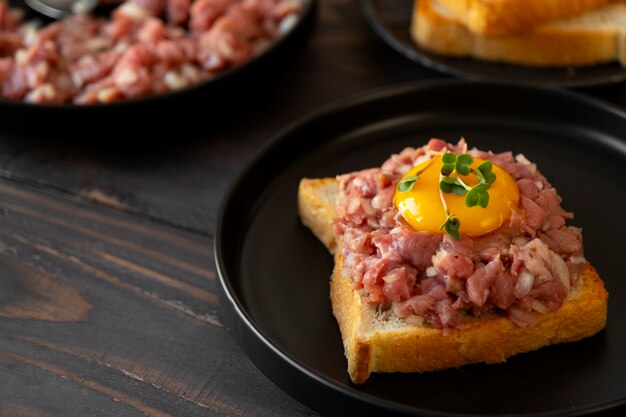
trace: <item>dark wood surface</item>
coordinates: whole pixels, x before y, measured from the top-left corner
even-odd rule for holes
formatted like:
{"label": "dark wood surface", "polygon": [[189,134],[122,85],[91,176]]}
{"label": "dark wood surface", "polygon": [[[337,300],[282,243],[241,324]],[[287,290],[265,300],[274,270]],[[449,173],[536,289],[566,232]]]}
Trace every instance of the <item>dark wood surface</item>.
{"label": "dark wood surface", "polygon": [[[0,131],[0,416],[209,416],[213,415],[256,416],[301,416],[318,414],[280,390],[253,365],[220,322],[213,246],[218,210],[228,187],[254,155],[277,132],[316,109],[350,96],[394,84],[445,77],[403,58],[378,38],[368,25],[356,0],[319,0],[310,29],[280,57],[251,76],[252,80],[233,87],[229,103],[221,112],[212,110],[212,97],[195,98],[187,117],[181,109],[157,112],[151,117],[159,129],[120,131],[104,138],[96,133],[113,120],[81,123],[79,133],[65,133],[63,126],[45,125],[36,133],[25,128],[40,121],[21,120],[25,127]],[[620,84],[581,91],[623,107],[626,103],[626,86]]]}

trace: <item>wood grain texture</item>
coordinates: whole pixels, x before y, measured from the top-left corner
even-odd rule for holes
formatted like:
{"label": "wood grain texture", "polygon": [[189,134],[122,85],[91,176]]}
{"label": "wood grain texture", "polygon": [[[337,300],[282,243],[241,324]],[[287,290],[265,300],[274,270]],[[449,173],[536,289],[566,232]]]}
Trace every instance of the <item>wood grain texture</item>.
{"label": "wood grain texture", "polygon": [[212,243],[208,237],[184,231],[135,216],[41,192],[3,179],[0,184],[0,336],[0,416],[106,416],[307,415],[311,412],[270,383],[247,358],[220,323]]}

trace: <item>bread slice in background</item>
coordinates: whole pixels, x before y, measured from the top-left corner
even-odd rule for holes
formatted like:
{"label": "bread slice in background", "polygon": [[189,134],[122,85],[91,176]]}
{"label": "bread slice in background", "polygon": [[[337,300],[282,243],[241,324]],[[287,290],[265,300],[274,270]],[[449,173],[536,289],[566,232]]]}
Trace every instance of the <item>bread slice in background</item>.
{"label": "bread slice in background", "polygon": [[519,327],[503,316],[485,316],[467,319],[462,330],[452,330],[445,336],[441,330],[422,324],[416,315],[403,320],[388,313],[382,313],[363,300],[358,292],[353,290],[351,278],[345,274],[341,252],[336,250],[341,242],[328,242],[327,236],[332,235],[335,206],[339,193],[339,185],[335,178],[310,179],[305,178],[300,181],[298,193],[298,203],[300,219],[334,255],[335,263],[330,282],[330,295],[333,314],[340,328],[350,378],[356,384],[363,384],[373,372],[425,372],[457,367],[472,363],[499,363],[514,355],[553,344],[576,341],[597,333],[606,326],[607,304],[608,295],[602,281],[593,267],[588,262],[578,282],[560,309],[546,314],[533,313],[537,319],[536,323],[523,328]]}
{"label": "bread slice in background", "polygon": [[506,36],[491,36],[477,34],[455,19],[455,15],[444,5],[444,0],[415,0],[410,29],[411,37],[416,44],[425,50],[446,56],[469,57],[486,61],[537,67],[582,67],[617,61],[626,67],[626,3],[622,1],[612,2],[604,6],[572,17],[551,21],[523,34]]}
{"label": "bread slice in background", "polygon": [[526,32],[545,23],[559,19],[574,16],[593,9],[609,4],[611,0],[440,0],[442,5],[446,7],[454,20],[460,22],[470,30],[478,34],[499,35],[508,35]]}

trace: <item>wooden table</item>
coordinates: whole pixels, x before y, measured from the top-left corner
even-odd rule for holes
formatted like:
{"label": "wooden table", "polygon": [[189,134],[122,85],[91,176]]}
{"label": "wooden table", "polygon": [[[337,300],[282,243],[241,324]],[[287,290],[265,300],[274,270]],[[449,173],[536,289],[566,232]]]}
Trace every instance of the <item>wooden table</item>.
{"label": "wooden table", "polygon": [[[405,59],[382,42],[367,24],[356,0],[319,0],[313,26],[265,80],[258,82],[266,88],[235,91],[237,109],[218,119],[200,111],[200,120],[178,120],[185,126],[168,133],[168,137],[117,135],[109,140],[93,140],[87,125],[83,134],[64,135],[38,134],[0,131],[0,416],[207,416],[211,415],[300,416],[316,413],[282,391],[255,367],[220,322],[218,284],[213,256],[213,240],[218,212],[225,191],[258,149],[280,129],[320,107],[355,94],[392,84],[445,77]],[[587,93],[626,107],[626,84],[583,90]]]}

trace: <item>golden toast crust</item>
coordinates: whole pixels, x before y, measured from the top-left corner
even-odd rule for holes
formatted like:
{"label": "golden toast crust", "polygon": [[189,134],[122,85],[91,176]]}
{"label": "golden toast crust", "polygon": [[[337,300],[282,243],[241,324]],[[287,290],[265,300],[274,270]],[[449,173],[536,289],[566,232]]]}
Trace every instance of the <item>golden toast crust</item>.
{"label": "golden toast crust", "polygon": [[608,295],[595,269],[588,262],[573,295],[556,311],[546,314],[534,313],[537,323],[521,329],[503,315],[468,320],[462,330],[454,330],[446,336],[441,330],[428,327],[410,327],[378,331],[371,329],[371,312],[366,311],[369,307],[353,289],[351,280],[342,274],[342,259],[337,259],[331,282],[331,299],[334,315],[341,331],[350,377],[355,384],[363,384],[369,377],[371,372],[426,372],[458,367],[473,363],[500,363],[512,356],[554,344],[577,341],[597,333],[606,326],[607,300]]}
{"label": "golden toast crust", "polygon": [[[620,28],[617,24],[613,27],[595,28],[591,24],[587,26],[575,26],[549,24],[538,26],[528,33],[503,36],[483,36],[472,31],[468,26],[440,13],[434,6],[434,0],[416,0],[414,7],[410,30],[413,41],[424,49],[441,55],[460,57],[470,57],[486,61],[499,62],[536,67],[564,67],[571,66],[582,67],[617,61],[626,64],[626,53],[624,45],[626,38],[626,31]],[[613,5],[603,13],[607,15],[614,13],[626,15],[626,7],[623,3]]]}
{"label": "golden toast crust", "polygon": [[450,12],[455,20],[468,27],[472,32],[483,35],[509,35],[527,32],[547,22],[571,16],[606,5],[611,0],[439,0]]}
{"label": "golden toast crust", "polygon": [[334,204],[334,200],[338,194],[337,182],[335,178],[310,179],[305,178],[300,181],[298,199],[298,212],[302,223],[309,228],[318,239],[328,248],[331,253],[334,253],[336,246],[335,239],[331,225],[335,216]]}

